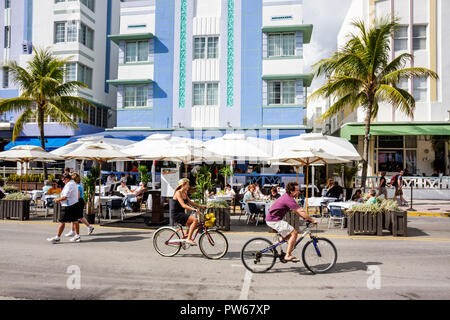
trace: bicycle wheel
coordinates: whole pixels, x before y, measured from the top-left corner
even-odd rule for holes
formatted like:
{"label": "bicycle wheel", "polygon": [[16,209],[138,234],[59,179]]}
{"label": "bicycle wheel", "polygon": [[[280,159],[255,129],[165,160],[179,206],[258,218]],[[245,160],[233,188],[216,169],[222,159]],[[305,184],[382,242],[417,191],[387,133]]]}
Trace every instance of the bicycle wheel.
{"label": "bicycle wheel", "polygon": [[156,251],[161,255],[167,257],[173,256],[177,254],[181,248],[181,239],[179,235],[175,229],[168,227],[159,228],[155,233],[153,237],[153,244]]}
{"label": "bicycle wheel", "polygon": [[245,267],[250,271],[254,273],[262,273],[267,271],[271,269],[275,263],[276,259],[275,249],[268,249],[273,245],[268,239],[262,238],[254,238],[245,243],[241,251],[241,259]]}
{"label": "bicycle wheel", "polygon": [[219,259],[223,257],[227,253],[228,249],[228,243],[227,239],[224,234],[219,231],[215,230],[209,230],[202,234],[199,239],[199,247],[203,255],[209,259]]}
{"label": "bicycle wheel", "polygon": [[325,238],[313,238],[304,245],[302,252],[302,259],[305,266],[310,272],[314,273],[322,273],[326,272],[332,268],[335,264],[337,259],[337,252],[336,248],[333,243],[329,240]]}

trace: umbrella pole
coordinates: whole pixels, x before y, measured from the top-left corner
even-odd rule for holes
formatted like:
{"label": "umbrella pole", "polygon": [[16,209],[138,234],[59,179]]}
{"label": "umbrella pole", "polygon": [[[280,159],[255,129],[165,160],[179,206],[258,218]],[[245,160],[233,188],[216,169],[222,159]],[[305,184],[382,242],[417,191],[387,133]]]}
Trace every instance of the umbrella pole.
{"label": "umbrella pole", "polygon": [[23,165],[21,161],[20,163],[20,179],[19,177],[20,184],[19,188],[20,188],[19,192],[21,193],[22,189],[22,165]]}
{"label": "umbrella pole", "polygon": [[27,184],[28,180],[27,173],[27,162],[25,162],[25,196],[27,193]]}
{"label": "umbrella pole", "polygon": [[305,202],[306,206],[306,212],[308,215],[308,181],[309,163],[308,161],[306,168],[306,198]]}
{"label": "umbrella pole", "polygon": [[99,186],[98,207],[98,222],[100,225],[101,208],[101,174],[102,162],[100,159],[99,164],[100,171],[99,178]]}
{"label": "umbrella pole", "polygon": [[299,182],[299,168],[300,167],[296,166],[297,178],[297,185]]}

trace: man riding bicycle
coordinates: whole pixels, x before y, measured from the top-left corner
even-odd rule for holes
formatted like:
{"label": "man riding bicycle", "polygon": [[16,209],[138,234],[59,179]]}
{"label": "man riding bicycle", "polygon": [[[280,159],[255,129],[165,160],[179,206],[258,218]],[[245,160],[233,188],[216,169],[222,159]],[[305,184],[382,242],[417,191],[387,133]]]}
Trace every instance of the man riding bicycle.
{"label": "man riding bicycle", "polygon": [[298,258],[292,256],[292,252],[297,239],[298,233],[290,224],[283,220],[283,217],[291,210],[306,220],[310,220],[313,224],[317,223],[293,200],[300,194],[298,183],[294,182],[289,182],[286,187],[286,193],[275,201],[272,205],[266,217],[266,224],[280,234],[283,239],[288,241],[286,255],[284,258],[285,261],[299,262]]}

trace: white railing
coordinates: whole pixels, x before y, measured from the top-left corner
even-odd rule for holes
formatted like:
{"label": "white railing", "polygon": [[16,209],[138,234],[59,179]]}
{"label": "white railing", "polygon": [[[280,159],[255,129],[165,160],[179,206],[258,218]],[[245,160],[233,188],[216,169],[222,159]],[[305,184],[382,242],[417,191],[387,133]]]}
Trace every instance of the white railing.
{"label": "white railing", "polygon": [[[4,178],[12,174],[18,174],[18,172],[17,167],[0,167],[0,177]],[[43,169],[41,168],[31,168],[27,169],[27,174],[43,174]],[[47,170],[48,174],[53,174],[53,175],[62,173],[63,169],[55,168],[48,168]],[[25,174],[25,168],[24,167],[21,174]]]}
{"label": "white railing", "polygon": [[[411,187],[418,189],[450,189],[450,176],[434,177],[415,177],[413,176],[409,177],[404,176],[403,179],[403,187],[409,188]],[[378,188],[379,184],[380,178],[379,176],[368,176],[366,180],[366,187],[374,188]],[[361,187],[361,177],[354,177],[354,187]],[[388,183],[390,182],[391,176],[385,176]]]}

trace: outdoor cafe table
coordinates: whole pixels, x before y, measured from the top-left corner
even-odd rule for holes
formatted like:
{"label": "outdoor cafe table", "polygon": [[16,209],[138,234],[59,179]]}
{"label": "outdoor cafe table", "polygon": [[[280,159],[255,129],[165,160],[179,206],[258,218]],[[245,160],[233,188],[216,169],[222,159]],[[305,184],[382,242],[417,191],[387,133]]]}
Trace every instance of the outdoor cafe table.
{"label": "outdoor cafe table", "polygon": [[264,206],[265,211],[265,215],[266,217],[268,213],[271,206],[273,202],[268,200],[256,200],[254,201],[247,201],[247,203],[253,203],[257,205],[258,207],[262,207]]}
{"label": "outdoor cafe table", "polygon": [[333,202],[328,204],[328,208],[330,209],[330,206],[336,207],[340,207],[342,209],[348,209],[352,207],[353,205],[358,204],[357,202],[353,201],[347,201],[345,202]]}
{"label": "outdoor cafe table", "polygon": [[[105,205],[109,201],[118,199],[122,200],[124,198],[117,196],[102,196],[101,199],[101,205]],[[93,206],[98,207],[98,196],[95,196],[94,203],[95,205]]]}
{"label": "outdoor cafe table", "polygon": [[207,199],[208,202],[212,202],[225,201],[231,201],[233,198],[233,196],[219,195],[221,196],[215,196]]}
{"label": "outdoor cafe table", "polygon": [[28,194],[31,194],[31,198],[35,203],[38,198],[42,198],[43,194],[43,191],[41,190],[33,190],[28,192],[30,193]]}

